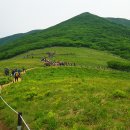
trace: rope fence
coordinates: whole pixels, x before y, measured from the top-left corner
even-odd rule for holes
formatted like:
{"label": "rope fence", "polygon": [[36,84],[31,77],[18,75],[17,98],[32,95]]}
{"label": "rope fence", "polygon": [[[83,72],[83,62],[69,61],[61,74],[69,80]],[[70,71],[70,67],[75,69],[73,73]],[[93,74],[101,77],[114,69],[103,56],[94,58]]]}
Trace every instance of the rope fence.
{"label": "rope fence", "polygon": [[29,126],[27,124],[24,119],[23,120],[22,113],[20,112],[18,112],[14,109],[4,100],[2,96],[0,96],[1,99],[6,105],[7,106],[16,114],[18,115],[18,123],[17,130],[21,130],[22,128],[22,120],[28,130],[30,130]]}
{"label": "rope fence", "polygon": [[[18,123],[17,130],[22,130],[22,122],[23,122],[27,129],[28,130],[30,130],[29,126],[27,124],[22,116],[22,113],[20,112],[18,112],[14,109],[4,100],[2,96],[0,95],[1,100],[6,104],[6,106],[10,108],[14,113],[18,115]],[[40,67],[36,67],[32,68],[25,70],[28,71],[39,68]],[[3,87],[5,86],[0,85],[0,94],[1,94],[2,88]],[[4,84],[7,86],[11,84],[12,83],[14,82],[10,82],[9,84]]]}

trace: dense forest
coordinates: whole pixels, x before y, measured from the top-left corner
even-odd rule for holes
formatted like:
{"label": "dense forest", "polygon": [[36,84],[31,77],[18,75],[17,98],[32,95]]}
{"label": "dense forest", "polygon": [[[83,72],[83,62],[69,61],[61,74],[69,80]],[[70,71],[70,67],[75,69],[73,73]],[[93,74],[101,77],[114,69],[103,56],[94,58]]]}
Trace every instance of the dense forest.
{"label": "dense forest", "polygon": [[130,29],[130,20],[129,20],[122,18],[106,18],[109,20],[115,23],[120,24],[124,26],[125,26]]}
{"label": "dense forest", "polygon": [[0,59],[6,59],[14,56],[28,51],[31,50],[42,48],[56,46],[67,46],[82,47],[86,47],[99,50],[103,50],[108,51],[114,54],[116,54],[124,58],[130,59],[130,31],[128,27],[124,26],[121,24],[115,23],[106,18],[104,18],[88,13],[83,13],[57,25],[44,30],[37,31],[32,33],[28,33],[12,41],[8,42],[8,44],[4,44],[0,45],[0,51],[1,51],[0,55]]}

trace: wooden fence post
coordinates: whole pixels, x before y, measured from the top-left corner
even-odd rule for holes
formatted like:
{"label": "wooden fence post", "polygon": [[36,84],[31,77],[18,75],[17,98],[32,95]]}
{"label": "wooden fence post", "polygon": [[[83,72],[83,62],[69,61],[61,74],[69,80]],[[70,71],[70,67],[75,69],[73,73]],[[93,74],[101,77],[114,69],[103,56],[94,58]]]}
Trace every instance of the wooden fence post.
{"label": "wooden fence post", "polygon": [[20,112],[18,112],[18,123],[17,130],[21,130],[22,128],[22,120],[20,116],[22,116],[22,113]]}

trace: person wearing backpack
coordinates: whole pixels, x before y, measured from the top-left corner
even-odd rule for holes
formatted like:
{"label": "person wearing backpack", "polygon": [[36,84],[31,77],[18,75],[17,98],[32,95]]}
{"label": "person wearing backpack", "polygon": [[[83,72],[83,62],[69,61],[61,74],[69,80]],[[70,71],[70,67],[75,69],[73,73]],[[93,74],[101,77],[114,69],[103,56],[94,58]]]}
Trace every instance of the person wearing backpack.
{"label": "person wearing backpack", "polygon": [[19,69],[16,71],[19,73],[19,77],[21,77],[21,70]]}
{"label": "person wearing backpack", "polygon": [[19,74],[17,70],[14,74],[15,83],[17,81],[18,83]]}

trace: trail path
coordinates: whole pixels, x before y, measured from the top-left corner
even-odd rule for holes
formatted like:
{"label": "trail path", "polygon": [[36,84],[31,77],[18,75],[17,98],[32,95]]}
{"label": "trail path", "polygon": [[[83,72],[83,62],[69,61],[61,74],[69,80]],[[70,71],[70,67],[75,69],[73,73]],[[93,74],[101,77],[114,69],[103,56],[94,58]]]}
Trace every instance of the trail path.
{"label": "trail path", "polygon": [[[16,82],[14,81],[16,80],[12,79],[14,80],[6,84],[0,86],[0,90],[1,92],[2,88],[6,87]],[[38,68],[39,67],[36,67],[28,69],[27,68],[26,72],[22,72],[21,74],[23,75],[24,74],[28,71]],[[21,82],[22,79],[20,78],[19,77],[18,82]]]}
{"label": "trail path", "polygon": [[[0,123],[0,130],[12,130],[8,128],[7,128],[5,124],[4,123],[3,124],[1,120]],[[14,83],[15,83],[17,82],[14,82],[14,78],[13,81],[9,83],[7,84],[3,84],[5,85],[0,86],[0,94],[1,92],[2,88],[6,87]],[[40,67],[35,67],[33,68],[27,69],[26,72],[22,72],[21,74],[23,75],[24,74],[28,71],[38,68]],[[18,82],[21,82],[23,80],[20,78],[19,77]]]}

